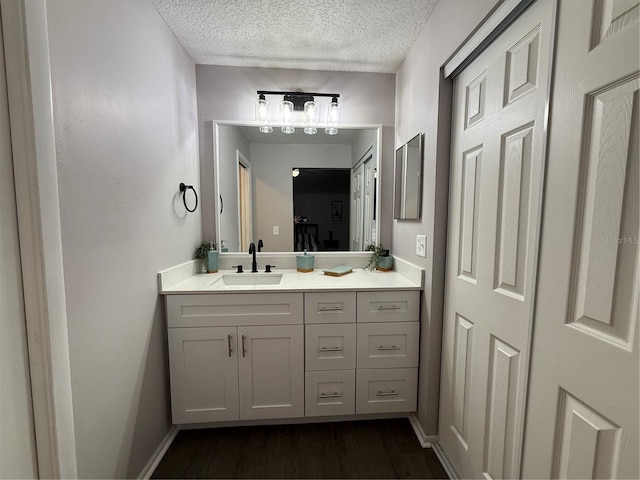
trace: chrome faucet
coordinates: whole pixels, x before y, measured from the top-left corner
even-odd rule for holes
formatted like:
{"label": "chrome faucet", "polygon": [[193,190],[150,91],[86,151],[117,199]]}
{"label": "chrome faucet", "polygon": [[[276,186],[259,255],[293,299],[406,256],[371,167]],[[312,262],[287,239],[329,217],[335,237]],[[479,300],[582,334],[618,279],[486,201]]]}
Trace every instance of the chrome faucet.
{"label": "chrome faucet", "polygon": [[252,268],[251,273],[257,273],[258,271],[257,267],[256,252],[256,247],[254,243],[252,242],[249,247],[249,254],[252,254]]}

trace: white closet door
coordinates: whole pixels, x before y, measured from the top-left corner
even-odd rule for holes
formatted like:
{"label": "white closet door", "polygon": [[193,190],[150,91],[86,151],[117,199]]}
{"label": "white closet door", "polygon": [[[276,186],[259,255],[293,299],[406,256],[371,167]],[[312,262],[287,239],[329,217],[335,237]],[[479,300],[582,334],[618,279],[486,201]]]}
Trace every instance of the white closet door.
{"label": "white closet door", "polygon": [[560,2],[556,70],[554,78],[547,179],[541,245],[538,290],[532,352],[529,397],[522,472],[525,478],[640,478],[638,457],[639,409],[638,280],[639,270],[639,146],[640,34],[638,21],[640,9],[638,0]]}
{"label": "white closet door", "polygon": [[554,30],[552,1],[539,0],[528,9],[455,79],[454,92],[449,216],[440,421],[440,445],[461,478],[510,478],[519,476],[531,326],[544,169],[545,118],[550,62],[550,45]]}

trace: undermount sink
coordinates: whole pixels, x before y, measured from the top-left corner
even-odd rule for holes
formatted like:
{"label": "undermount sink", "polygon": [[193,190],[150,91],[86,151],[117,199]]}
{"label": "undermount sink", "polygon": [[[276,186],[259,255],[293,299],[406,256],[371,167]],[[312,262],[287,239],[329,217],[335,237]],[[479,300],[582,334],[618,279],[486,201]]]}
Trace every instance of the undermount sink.
{"label": "undermount sink", "polygon": [[280,284],[282,278],[282,274],[266,273],[268,274],[252,273],[232,273],[228,274],[224,274],[209,285],[221,284],[231,286],[238,285],[276,285]]}

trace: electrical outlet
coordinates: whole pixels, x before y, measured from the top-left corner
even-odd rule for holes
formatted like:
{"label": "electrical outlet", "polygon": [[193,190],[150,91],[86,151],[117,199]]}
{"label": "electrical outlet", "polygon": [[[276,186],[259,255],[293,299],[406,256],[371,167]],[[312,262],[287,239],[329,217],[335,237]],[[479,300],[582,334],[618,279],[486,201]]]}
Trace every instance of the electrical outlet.
{"label": "electrical outlet", "polygon": [[425,257],[426,259],[426,240],[427,236],[425,235],[416,235],[416,255],[421,257]]}
{"label": "electrical outlet", "polygon": [[279,226],[273,226],[273,235],[275,236],[279,235]]}

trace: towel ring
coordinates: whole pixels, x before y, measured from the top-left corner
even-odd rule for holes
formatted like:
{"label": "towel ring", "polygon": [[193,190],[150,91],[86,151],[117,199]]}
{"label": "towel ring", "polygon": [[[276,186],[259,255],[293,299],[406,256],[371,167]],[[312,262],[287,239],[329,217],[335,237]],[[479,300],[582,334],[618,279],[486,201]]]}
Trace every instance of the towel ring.
{"label": "towel ring", "polygon": [[[192,185],[185,185],[184,183],[180,183],[179,188],[182,193],[183,201],[186,210],[191,213],[195,212],[198,206],[198,198],[197,193],[195,189]],[[193,209],[191,209],[187,206],[186,197],[186,191],[189,190],[189,189],[193,191],[195,198],[195,205]]]}

